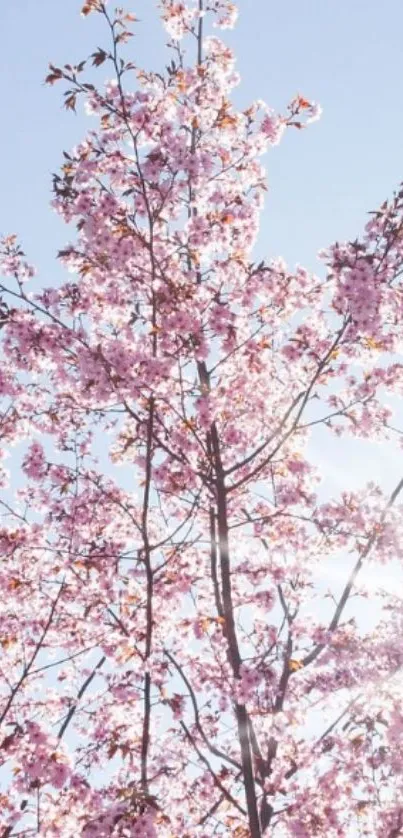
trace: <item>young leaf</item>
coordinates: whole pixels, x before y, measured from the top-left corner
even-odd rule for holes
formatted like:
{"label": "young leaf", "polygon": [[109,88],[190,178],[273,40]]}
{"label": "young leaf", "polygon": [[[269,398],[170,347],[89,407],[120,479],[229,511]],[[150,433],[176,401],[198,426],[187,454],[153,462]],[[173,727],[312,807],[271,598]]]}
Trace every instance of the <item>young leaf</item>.
{"label": "young leaf", "polygon": [[98,66],[102,65],[107,58],[108,57],[108,53],[104,50],[102,48],[98,48],[98,50],[91,55],[92,59],[93,66]]}

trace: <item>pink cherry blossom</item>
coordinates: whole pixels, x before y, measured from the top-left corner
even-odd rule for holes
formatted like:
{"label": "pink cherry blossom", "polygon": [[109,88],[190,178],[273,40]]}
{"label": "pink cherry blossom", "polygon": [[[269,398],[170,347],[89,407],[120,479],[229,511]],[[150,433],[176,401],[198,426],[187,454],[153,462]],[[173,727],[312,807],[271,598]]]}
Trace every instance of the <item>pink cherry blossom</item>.
{"label": "pink cherry blossom", "polygon": [[[52,208],[69,226],[69,240],[57,256],[67,276],[55,287],[28,286],[34,273],[14,235],[0,241],[2,350],[0,433],[3,445],[1,546],[0,827],[2,836],[188,838],[284,836],[350,838],[357,826],[363,834],[393,838],[403,827],[401,672],[403,613],[399,591],[403,540],[401,482],[387,492],[374,480],[353,490],[347,450],[345,488],[330,494],[312,452],[317,436],[322,450],[342,438],[402,447],[397,400],[403,396],[403,367],[401,362],[403,189],[382,205],[356,241],[334,244],[320,254],[328,269],[319,277],[300,266],[291,271],[281,258],[253,261],[267,185],[261,158],[292,127],[301,128],[320,117],[320,106],[298,94],[280,114],[260,100],[239,111],[231,95],[240,80],[231,48],[211,31],[233,27],[238,8],[227,0],[159,0],[159,13],[169,39],[169,63],[164,73],[140,69],[130,46],[137,16],[95,0],[86,0],[82,17],[97,14],[111,40],[78,65],[50,66],[47,82],[65,84],[67,109],[83,106],[91,119],[86,137],[65,155],[54,184]],[[97,66],[108,80],[95,87]]]}

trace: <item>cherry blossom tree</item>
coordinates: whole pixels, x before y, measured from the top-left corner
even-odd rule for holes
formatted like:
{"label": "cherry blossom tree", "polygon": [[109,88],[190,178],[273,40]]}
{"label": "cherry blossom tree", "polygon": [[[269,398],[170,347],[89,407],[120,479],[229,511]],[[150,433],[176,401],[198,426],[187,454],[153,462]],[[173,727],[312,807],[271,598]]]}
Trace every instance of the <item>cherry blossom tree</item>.
{"label": "cherry blossom tree", "polygon": [[[345,492],[326,500],[310,446],[314,434],[388,442],[402,439],[387,398],[402,396],[401,327],[403,312],[403,189],[373,213],[361,239],[333,246],[321,254],[325,269],[319,278],[300,267],[290,272],[282,260],[252,262],[267,181],[260,158],[288,130],[301,129],[319,116],[319,107],[298,95],[281,116],[259,101],[239,113],[229,98],[238,80],[233,55],[215,30],[234,26],[238,10],[229,0],[159,1],[159,12],[169,38],[169,63],[164,73],[146,72],[136,65],[129,46],[136,16],[97,0],[87,0],[81,14],[102,16],[108,40],[78,65],[50,66],[47,83],[62,83],[67,110],[84,105],[91,118],[88,136],[68,153],[54,183],[53,208],[70,227],[72,240],[57,256],[70,275],[61,283],[30,292],[32,271],[14,235],[1,243],[1,437],[22,475],[16,488],[2,468],[1,531],[0,836],[184,838],[287,836],[397,836],[403,834],[402,607],[398,589],[403,533],[400,483],[386,490],[375,482],[351,491],[347,462]],[[396,589],[384,590],[386,567],[395,567]],[[367,571],[371,565],[378,581],[368,594]],[[97,67],[111,80],[96,87]]]}

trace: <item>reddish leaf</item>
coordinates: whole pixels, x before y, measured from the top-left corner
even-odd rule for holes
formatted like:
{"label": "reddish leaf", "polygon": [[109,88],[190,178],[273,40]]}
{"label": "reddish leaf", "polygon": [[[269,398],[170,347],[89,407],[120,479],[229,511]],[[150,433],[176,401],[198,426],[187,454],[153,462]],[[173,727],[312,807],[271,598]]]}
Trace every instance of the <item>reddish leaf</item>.
{"label": "reddish leaf", "polygon": [[108,56],[108,54],[102,48],[98,48],[98,50],[94,53],[92,55],[93,62],[93,66],[100,66],[105,61]]}
{"label": "reddish leaf", "polygon": [[73,93],[72,93],[67,96],[65,100],[64,105],[67,110],[71,110],[75,112],[76,112],[76,104],[77,94]]}
{"label": "reddish leaf", "polygon": [[298,106],[302,109],[307,109],[311,108],[311,103],[307,100],[300,96],[299,96],[297,100],[297,102]]}
{"label": "reddish leaf", "polygon": [[59,79],[63,76],[50,73],[45,79],[45,83],[53,85],[56,81],[61,80]]}
{"label": "reddish leaf", "polygon": [[48,75],[45,79],[45,83],[52,84],[53,84],[57,81],[63,77],[63,75],[62,71],[58,68],[51,64],[49,64],[49,68],[51,72]]}
{"label": "reddish leaf", "polygon": [[96,0],[87,0],[87,1],[84,5],[81,10],[81,15],[85,16],[89,15],[91,12],[96,11],[100,11],[100,3]]}
{"label": "reddish leaf", "polygon": [[117,43],[121,42],[122,43],[126,43],[129,39],[129,38],[133,37],[133,33],[128,32],[130,31],[125,30],[125,31],[116,36],[115,41]]}

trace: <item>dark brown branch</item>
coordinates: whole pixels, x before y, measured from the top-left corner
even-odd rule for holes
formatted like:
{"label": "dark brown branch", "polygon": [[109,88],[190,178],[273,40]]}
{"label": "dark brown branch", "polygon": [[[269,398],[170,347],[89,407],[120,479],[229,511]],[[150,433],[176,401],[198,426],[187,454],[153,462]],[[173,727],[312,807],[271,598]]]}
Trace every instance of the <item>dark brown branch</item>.
{"label": "dark brown branch", "polygon": [[[285,415],[278,429],[276,430],[275,435],[282,429],[291,413],[294,408],[302,398],[302,402],[293,421],[291,428],[284,434],[276,446],[264,460],[256,465],[249,474],[239,480],[230,487],[229,491],[234,491],[245,483],[258,476],[258,475],[272,459],[281,447],[297,429],[299,421],[303,413],[311,395],[313,389],[317,381],[340,342],[345,331],[351,320],[347,320],[339,330],[331,346],[318,366],[306,390],[296,398]],[[253,455],[249,456],[248,461],[255,459],[259,452],[257,448]],[[268,440],[262,446],[266,447]],[[241,468],[243,464],[236,467]],[[260,450],[263,450],[261,445]]]}
{"label": "dark brown branch", "polygon": [[227,762],[239,770],[242,770],[240,764],[235,760],[224,752],[219,749],[210,742],[201,725],[200,714],[194,691],[182,667],[168,650],[165,650],[165,655],[171,662],[184,682],[185,685],[189,693],[193,708],[196,728],[206,746],[212,754]]}
{"label": "dark brown branch", "polygon": [[210,560],[211,576],[213,584],[215,603],[218,616],[222,619],[224,613],[221,598],[219,583],[217,569],[217,550],[216,527],[216,521],[214,508],[210,507],[209,513],[210,535]]}
{"label": "dark brown branch", "polygon": [[31,671],[31,669],[41,649],[54,617],[55,611],[63,590],[64,590],[64,582],[62,582],[56,597],[53,602],[41,636],[28,663],[24,667],[22,674],[12,690],[8,700],[0,716],[0,724],[2,724],[19,690]]}
{"label": "dark brown branch", "polygon": [[[234,611],[232,597],[231,574],[229,546],[229,531],[228,526],[226,490],[217,429],[214,422],[210,429],[216,479],[216,490],[219,552],[220,556],[221,584],[225,634],[228,644],[228,656],[235,679],[239,677],[241,658],[239,650],[234,617]],[[251,838],[261,838],[261,830],[257,805],[254,775],[249,730],[249,719],[245,706],[235,701],[235,709],[240,745],[246,797]]]}
{"label": "dark brown branch", "polygon": [[290,666],[290,662],[292,654],[292,637],[290,632],[287,641],[283,664],[283,669],[279,684],[278,692],[276,698],[274,709],[276,713],[280,712],[283,708],[288,682],[292,673]]}
{"label": "dark brown branch", "polygon": [[69,710],[66,717],[61,726],[57,735],[59,739],[61,739],[70,723],[78,708],[79,702],[92,682],[96,675],[103,665],[105,663],[106,657],[102,656],[87,678],[82,685],[77,695],[76,701]]}
{"label": "dark brown branch", "polygon": [[[365,548],[356,563],[345,586],[329,626],[329,631],[334,631],[337,627],[358,575],[365,561],[378,539],[378,532],[375,530],[369,539]],[[386,505],[380,518],[380,525],[384,522],[387,512],[394,503],[403,488],[403,478],[397,485],[390,497]],[[325,647],[325,644],[318,644],[302,661],[303,665],[307,666],[318,657]]]}
{"label": "dark brown branch", "polygon": [[[145,660],[147,661],[151,653],[152,645],[153,617],[153,577],[150,546],[148,536],[148,516],[151,482],[152,452],[152,434],[154,414],[154,400],[151,398],[147,436],[147,450],[145,484],[143,502],[142,525],[147,582]],[[141,749],[141,781],[143,789],[148,793],[148,756],[150,740],[151,706],[151,678],[150,673],[146,671],[144,682],[144,710]]]}
{"label": "dark brown branch", "polygon": [[207,768],[211,775],[217,788],[219,788],[225,798],[244,816],[247,814],[246,811],[230,793],[222,783],[207,759],[200,750],[192,735],[183,721],[181,721],[180,724],[187,737],[199,758]]}
{"label": "dark brown branch", "polygon": [[[206,814],[202,817],[198,823],[199,827],[200,826],[204,825],[217,810],[220,806],[225,798],[226,797],[222,794],[219,799],[214,802]],[[241,770],[235,778],[235,780],[239,780],[242,774]]]}

